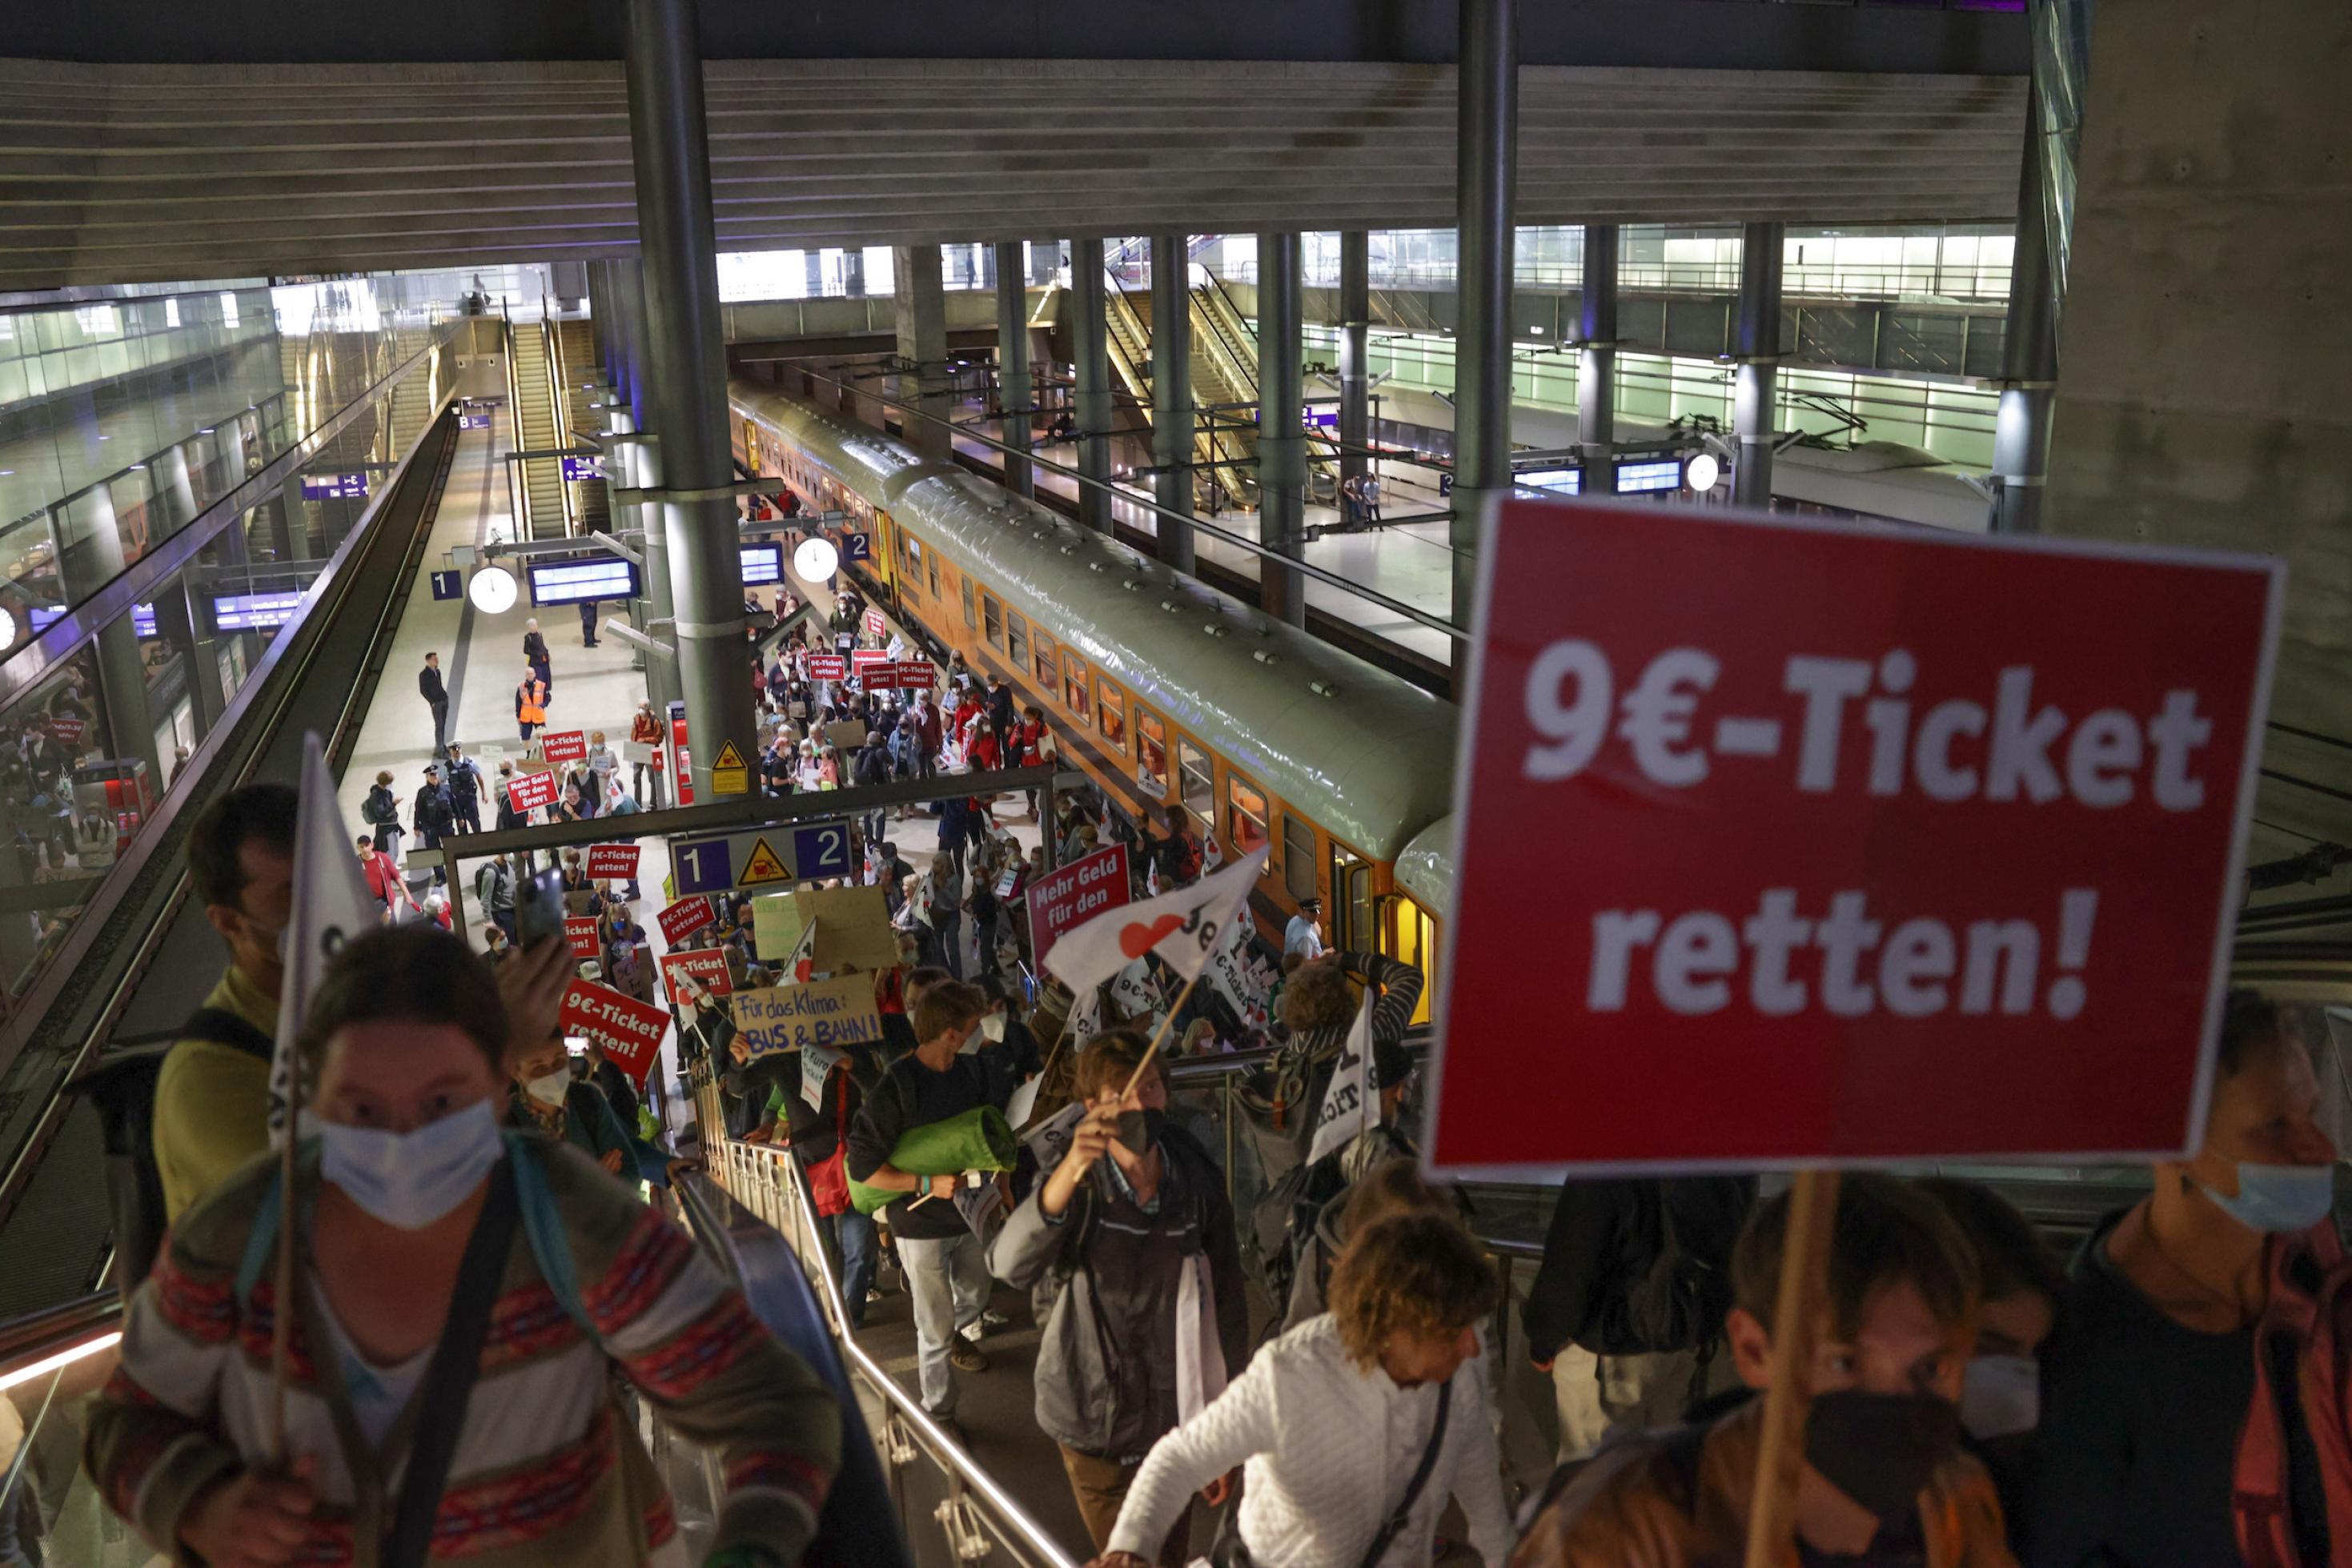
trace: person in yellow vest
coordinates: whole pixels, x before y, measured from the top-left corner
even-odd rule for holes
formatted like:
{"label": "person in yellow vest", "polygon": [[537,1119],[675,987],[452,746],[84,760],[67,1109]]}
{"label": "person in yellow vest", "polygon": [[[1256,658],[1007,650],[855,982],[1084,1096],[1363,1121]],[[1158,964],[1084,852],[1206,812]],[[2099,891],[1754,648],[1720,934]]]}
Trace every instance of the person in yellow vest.
{"label": "person in yellow vest", "polygon": [[527,668],[526,675],[518,686],[516,696],[516,713],[521,741],[530,743],[535,729],[546,724],[547,685],[535,668]]}

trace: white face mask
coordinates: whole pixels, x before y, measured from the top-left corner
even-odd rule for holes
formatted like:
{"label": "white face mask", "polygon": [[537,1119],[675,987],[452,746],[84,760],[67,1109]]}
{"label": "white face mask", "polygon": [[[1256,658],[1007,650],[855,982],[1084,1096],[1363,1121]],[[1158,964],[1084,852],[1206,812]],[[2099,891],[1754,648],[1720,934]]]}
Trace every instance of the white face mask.
{"label": "white face mask", "polygon": [[2030,1431],[2039,1425],[2040,1364],[2034,1357],[1989,1354],[1971,1358],[1965,1369],[1960,1407],[1963,1428],[1971,1436],[1983,1441]]}
{"label": "white face mask", "polygon": [[524,1085],[526,1093],[543,1105],[556,1107],[564,1105],[572,1079],[567,1067],[527,1081]]}
{"label": "white face mask", "polygon": [[983,1017],[980,1025],[980,1035],[991,1042],[1001,1042],[1005,1036],[1007,1019],[1005,1014],[992,1013]]}
{"label": "white face mask", "polygon": [[472,1192],[506,1152],[489,1101],[486,1100],[405,1134],[326,1122],[319,1124],[321,1145],[321,1175],[372,1217],[400,1228],[417,1229],[444,1218]]}

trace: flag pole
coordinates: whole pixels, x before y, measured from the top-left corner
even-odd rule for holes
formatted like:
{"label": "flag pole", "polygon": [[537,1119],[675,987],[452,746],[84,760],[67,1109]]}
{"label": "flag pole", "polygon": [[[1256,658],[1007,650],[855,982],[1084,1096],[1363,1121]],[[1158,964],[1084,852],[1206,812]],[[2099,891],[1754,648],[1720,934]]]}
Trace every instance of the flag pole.
{"label": "flag pole", "polygon": [[1177,1016],[1197,985],[1200,976],[1197,971],[1186,982],[1162,1019],[1160,1025],[1152,1037],[1145,1056],[1136,1068],[1121,1092],[1120,1098],[1123,1103],[1127,1094],[1134,1090],[1140,1078],[1153,1062]]}

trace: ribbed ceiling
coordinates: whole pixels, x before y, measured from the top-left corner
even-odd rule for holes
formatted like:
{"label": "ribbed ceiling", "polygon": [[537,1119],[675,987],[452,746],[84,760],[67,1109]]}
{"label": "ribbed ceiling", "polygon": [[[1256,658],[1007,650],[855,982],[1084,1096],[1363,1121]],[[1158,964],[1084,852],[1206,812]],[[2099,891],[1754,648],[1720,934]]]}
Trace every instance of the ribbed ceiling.
{"label": "ribbed ceiling", "polygon": [[[0,290],[243,275],[381,270],[628,255],[636,243],[625,85],[618,64],[247,67],[95,67],[0,60]],[[1433,66],[1113,61],[725,61],[706,72],[719,241],[728,250],[1281,228],[1450,226],[1454,219],[1454,70]],[[1999,220],[2014,216],[2025,89],[2018,78],[1532,67],[1522,69],[1518,222],[1705,224],[1759,219],[1831,224]]]}

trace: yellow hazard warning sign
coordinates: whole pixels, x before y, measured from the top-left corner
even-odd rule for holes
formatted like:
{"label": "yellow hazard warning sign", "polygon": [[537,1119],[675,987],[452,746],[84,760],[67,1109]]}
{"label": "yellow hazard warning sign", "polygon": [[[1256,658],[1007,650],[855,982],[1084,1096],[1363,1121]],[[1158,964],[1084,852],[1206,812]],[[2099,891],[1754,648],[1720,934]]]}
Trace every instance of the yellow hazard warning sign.
{"label": "yellow hazard warning sign", "polygon": [[743,795],[749,793],[749,769],[741,752],[731,739],[725,742],[712,766],[711,788],[714,795]]}
{"label": "yellow hazard warning sign", "polygon": [[765,836],[757,839],[736,880],[738,886],[746,887],[794,880],[786,862],[775,851]]}

